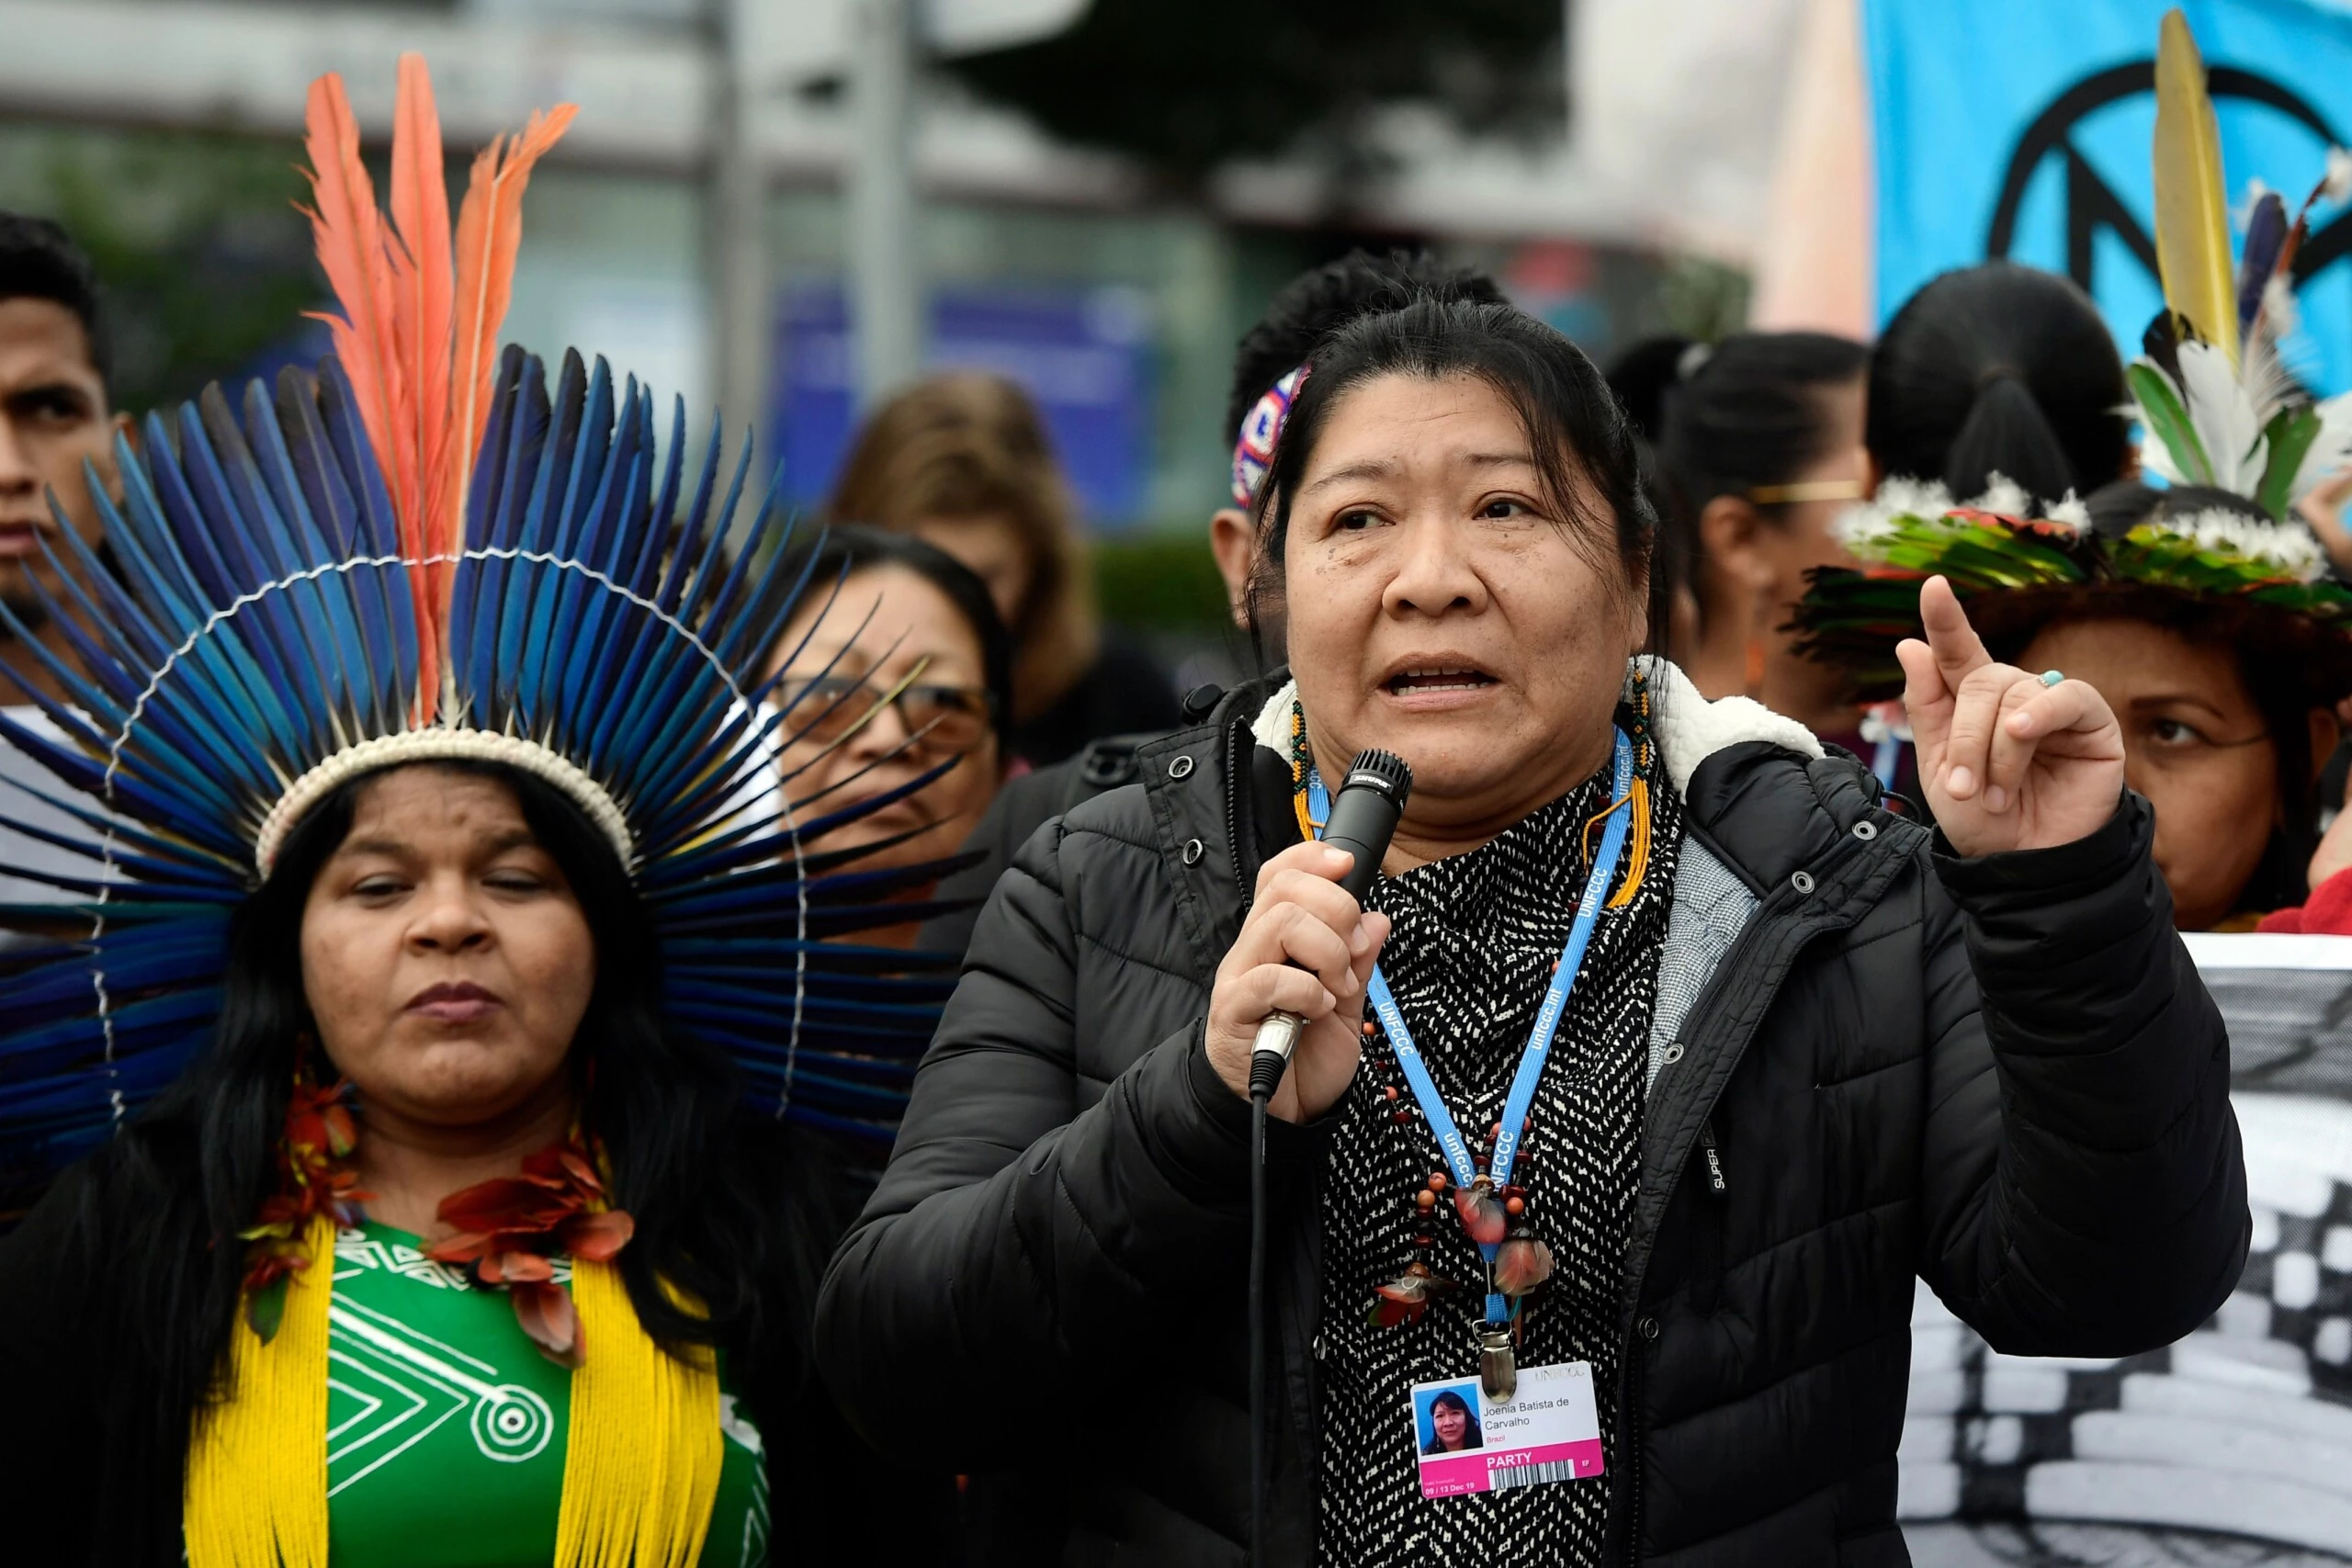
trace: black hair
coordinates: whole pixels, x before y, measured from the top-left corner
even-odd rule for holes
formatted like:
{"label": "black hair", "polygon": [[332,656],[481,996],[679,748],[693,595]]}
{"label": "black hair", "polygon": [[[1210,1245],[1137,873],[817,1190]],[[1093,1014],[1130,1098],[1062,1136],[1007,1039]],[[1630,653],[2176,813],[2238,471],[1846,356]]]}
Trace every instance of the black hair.
{"label": "black hair", "polygon": [[981,650],[983,681],[1001,747],[1009,745],[1013,709],[1012,639],[984,581],[956,558],[916,536],[887,532],[857,524],[830,525],[812,547],[788,555],[779,569],[795,576],[813,562],[804,592],[820,598],[831,593],[834,583],[861,570],[884,566],[899,566],[916,573],[948,598],[967,622]]}
{"label": "black hair", "polygon": [[100,288],[90,259],[56,222],[28,215],[0,210],[0,299],[32,299],[50,300],[72,311],[84,329],[89,361],[104,382],[111,379],[111,345]]}
{"label": "black hair", "polygon": [[1394,250],[1377,256],[1359,249],[1296,276],[1276,292],[1261,318],[1237,343],[1225,426],[1229,443],[1260,399],[1285,375],[1305,363],[1326,334],[1360,315],[1396,309],[1419,297],[1498,305],[1508,302],[1501,288],[1488,275],[1469,267],[1444,265],[1425,252]]}
{"label": "black hair", "polygon": [[[1674,582],[1695,581],[1701,559],[1700,518],[1713,500],[1788,482],[1829,454],[1832,434],[1826,397],[1831,389],[1863,378],[1870,352],[1859,342],[1822,333],[1740,333],[1711,346],[1671,336],[1637,344],[1611,367],[1610,381],[1651,446],[1654,499],[1659,514],[1658,569]],[[1753,502],[1767,518],[1787,502]]]}
{"label": "black hair", "polygon": [[[616,1262],[640,1323],[666,1348],[722,1342],[742,1378],[795,1378],[800,1307],[777,1282],[801,1280],[811,1294],[829,1235],[804,1235],[795,1197],[747,1178],[740,1152],[755,1134],[737,1113],[736,1070],[724,1053],[672,1025],[662,1013],[650,916],[609,843],[569,797],[532,775],[487,763],[438,761],[424,765],[494,778],[512,789],[532,833],[565,874],[594,939],[595,985],[570,1056],[584,1128],[611,1156],[614,1202],[632,1213],[637,1230]],[[237,1236],[272,1190],[288,1091],[310,1023],[299,953],[302,917],[312,883],[349,831],[361,792],[379,773],[342,784],[289,833],[268,879],[232,915],[218,1020],[210,1038],[173,1086],[96,1156],[78,1213],[102,1257],[103,1303],[132,1389],[137,1430],[123,1434],[125,1444],[167,1459],[183,1451],[193,1410],[214,1392],[240,1297],[244,1249]],[[684,1314],[661,1288],[663,1279],[704,1303],[707,1316]],[[322,1055],[309,1070],[333,1072]]]}
{"label": "black hair", "polygon": [[[1294,403],[1259,500],[1249,603],[1252,631],[1266,625],[1260,595],[1279,592],[1292,502],[1333,404],[1358,385],[1389,374],[1430,379],[1466,375],[1487,383],[1513,408],[1526,434],[1545,502],[1571,539],[1590,546],[1606,533],[1629,587],[1646,574],[1657,532],[1657,516],[1643,488],[1640,454],[1633,427],[1599,372],[1577,346],[1554,329],[1509,305],[1421,298],[1398,309],[1357,318],[1329,333],[1312,352],[1313,370]],[[1661,640],[1666,621],[1652,581],[1650,642]],[[1581,498],[1588,484],[1607,515],[1597,519]]]}
{"label": "black hair", "polygon": [[1434,1416],[1439,1407],[1450,1405],[1461,1410],[1465,1422],[1464,1449],[1473,1450],[1482,1447],[1484,1443],[1482,1428],[1467,1400],[1457,1392],[1448,1390],[1439,1393],[1430,1401],[1430,1411],[1432,1421],[1432,1434],[1425,1453],[1441,1453],[1448,1451],[1434,1432]]}
{"label": "black hair", "polygon": [[2007,262],[1991,262],[1943,274],[1918,289],[1888,323],[1872,354],[1864,441],[1884,475],[1941,481],[1957,501],[1982,496],[1996,471],[2046,504],[2072,491],[2084,495],[2123,476],[2132,459],[2122,364],[2108,327],[2087,293],[2064,277]]}

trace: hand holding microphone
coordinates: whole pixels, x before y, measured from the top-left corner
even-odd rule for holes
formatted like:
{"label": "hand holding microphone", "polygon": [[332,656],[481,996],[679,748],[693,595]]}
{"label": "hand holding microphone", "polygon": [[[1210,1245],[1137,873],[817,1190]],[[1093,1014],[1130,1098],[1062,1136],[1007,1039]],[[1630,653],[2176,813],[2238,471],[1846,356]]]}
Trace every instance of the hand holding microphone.
{"label": "hand holding microphone", "polygon": [[1383,859],[1411,783],[1404,762],[1383,751],[1361,755],[1337,794],[1322,841],[1297,844],[1269,860],[1261,869],[1252,907],[1234,944],[1219,965],[1208,1012],[1207,1044],[1212,1065],[1236,1094],[1249,1094],[1254,1053],[1261,1077],[1281,1076],[1269,1107],[1272,1115],[1294,1122],[1317,1116],[1343,1093],[1360,1061],[1365,985],[1389,929],[1386,917],[1360,908]]}

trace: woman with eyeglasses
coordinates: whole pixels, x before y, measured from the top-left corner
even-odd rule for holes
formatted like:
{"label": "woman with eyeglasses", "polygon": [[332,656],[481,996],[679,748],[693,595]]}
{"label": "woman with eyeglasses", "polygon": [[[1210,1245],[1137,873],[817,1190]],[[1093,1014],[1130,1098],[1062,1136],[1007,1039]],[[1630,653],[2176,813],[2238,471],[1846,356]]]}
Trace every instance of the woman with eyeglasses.
{"label": "woman with eyeglasses", "polygon": [[786,671],[775,700],[792,703],[794,740],[778,760],[793,816],[806,823],[894,791],[905,794],[826,839],[828,848],[876,849],[857,860],[857,874],[876,877],[875,898],[912,905],[906,922],[859,935],[861,943],[912,947],[933,883],[902,874],[955,852],[993,800],[1003,777],[1011,700],[1011,642],[981,578],[923,539],[852,525],[828,529],[808,556],[781,564],[779,570],[810,573],[804,610],[789,622],[769,655],[768,671]]}
{"label": "woman with eyeglasses", "polygon": [[1634,346],[1612,368],[1610,380],[1650,446],[1652,485],[1660,515],[1659,553],[1668,581],[1671,652],[1706,697],[1746,695],[1850,748],[1860,716],[1834,675],[1793,651],[1786,624],[1810,568],[1846,559],[1830,529],[1837,514],[1865,493],[1862,413],[1868,350],[1852,340],[1815,333],[1747,333],[1708,344],[1665,337]]}

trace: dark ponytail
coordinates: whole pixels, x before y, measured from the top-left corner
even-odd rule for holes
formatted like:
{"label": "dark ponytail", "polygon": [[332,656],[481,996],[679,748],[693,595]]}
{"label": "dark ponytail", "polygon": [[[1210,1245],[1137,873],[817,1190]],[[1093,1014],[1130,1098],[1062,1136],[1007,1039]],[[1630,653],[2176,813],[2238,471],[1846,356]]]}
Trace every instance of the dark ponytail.
{"label": "dark ponytail", "polygon": [[2039,502],[2053,502],[2071,490],[2083,496],[2123,475],[2131,457],[2122,364],[2106,323],[2086,294],[2064,277],[2006,262],[1991,262],[1941,275],[1917,291],[1891,320],[1872,357],[1864,441],[1883,474],[1939,480],[1961,501],[1983,494],[1996,472],[2017,483]]}
{"label": "dark ponytail", "polygon": [[1983,380],[1961,428],[1952,440],[1942,468],[1935,475],[1958,500],[1983,495],[1996,472],[2012,479],[2037,499],[2056,500],[2075,487],[2075,469],[2051,424],[2025,384],[2005,368]]}

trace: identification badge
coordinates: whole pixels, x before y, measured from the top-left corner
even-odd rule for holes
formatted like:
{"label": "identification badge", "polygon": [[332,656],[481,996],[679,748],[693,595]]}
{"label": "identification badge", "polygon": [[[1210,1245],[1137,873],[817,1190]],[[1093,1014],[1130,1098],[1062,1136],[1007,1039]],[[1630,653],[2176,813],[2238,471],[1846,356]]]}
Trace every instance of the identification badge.
{"label": "identification badge", "polygon": [[1507,1400],[1487,1395],[1478,1377],[1419,1383],[1411,1389],[1410,1410],[1422,1496],[1432,1498],[1563,1482],[1603,1474],[1603,1457],[1589,1363],[1576,1362],[1518,1370],[1515,1390]]}

